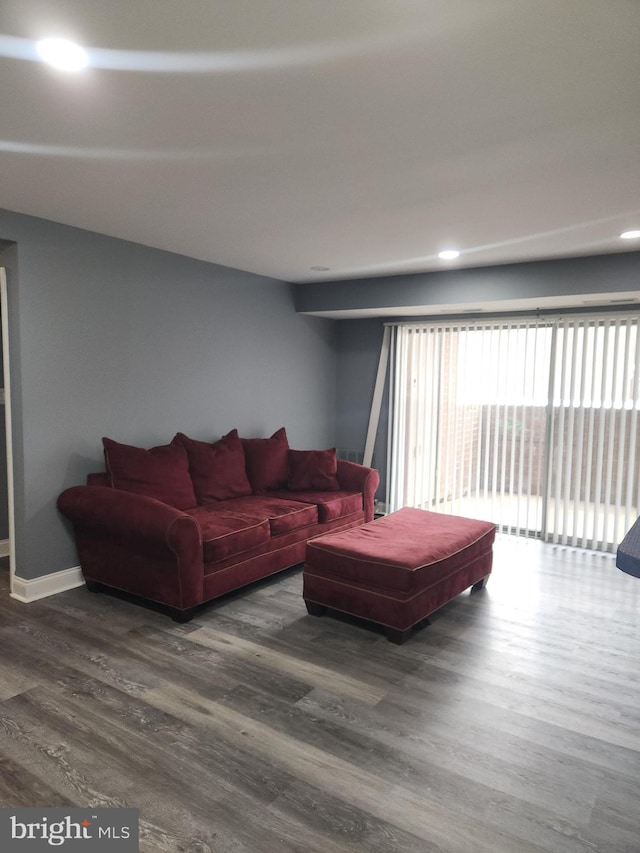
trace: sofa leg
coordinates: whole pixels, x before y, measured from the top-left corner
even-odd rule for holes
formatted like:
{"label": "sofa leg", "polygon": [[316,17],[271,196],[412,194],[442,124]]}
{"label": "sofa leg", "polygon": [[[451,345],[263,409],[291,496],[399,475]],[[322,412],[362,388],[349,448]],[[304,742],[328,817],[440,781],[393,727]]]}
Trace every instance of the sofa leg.
{"label": "sofa leg", "polygon": [[85,584],[88,591],[92,593],[98,593],[102,592],[104,588],[102,584],[96,581],[89,579],[85,579]]}
{"label": "sofa leg", "polygon": [[198,608],[195,605],[194,607],[182,610],[177,608],[169,608],[169,614],[174,621],[181,624],[187,623],[192,620]]}
{"label": "sofa leg", "polygon": [[401,630],[387,627],[385,630],[387,640],[397,645],[402,645],[409,637],[412,632],[412,628]]}
{"label": "sofa leg", "polygon": [[327,611],[327,607],[310,601],[305,601],[306,607],[309,615],[316,616],[321,616]]}
{"label": "sofa leg", "polygon": [[486,583],[487,577],[484,577],[473,585],[472,584],[470,592],[473,593],[483,589],[484,588]]}

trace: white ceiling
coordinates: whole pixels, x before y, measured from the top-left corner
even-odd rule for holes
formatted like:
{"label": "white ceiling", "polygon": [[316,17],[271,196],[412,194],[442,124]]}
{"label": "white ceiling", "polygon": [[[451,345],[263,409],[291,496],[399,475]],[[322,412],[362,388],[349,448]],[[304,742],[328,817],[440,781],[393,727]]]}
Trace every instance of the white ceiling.
{"label": "white ceiling", "polygon": [[[437,251],[454,245],[464,252],[456,265],[468,266],[639,249],[638,241],[619,241],[619,232],[640,226],[640,1],[630,0],[197,0],[3,0],[0,21],[0,206],[206,260],[291,281],[325,280],[441,269]],[[73,76],[19,57],[33,51],[32,40],[52,35],[71,37],[89,48],[93,67]]]}

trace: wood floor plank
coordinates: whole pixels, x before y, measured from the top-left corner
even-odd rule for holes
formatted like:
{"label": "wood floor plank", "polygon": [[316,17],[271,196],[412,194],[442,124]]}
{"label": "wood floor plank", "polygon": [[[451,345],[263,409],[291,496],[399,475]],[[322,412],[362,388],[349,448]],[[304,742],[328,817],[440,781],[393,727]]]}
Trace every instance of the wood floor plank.
{"label": "wood floor plank", "polygon": [[[443,849],[457,853],[474,849],[481,853],[495,850],[498,834],[490,828],[480,824],[464,825],[456,822],[454,810],[391,783],[383,777],[376,775],[330,753],[299,741],[247,716],[236,712],[218,702],[209,701],[197,695],[174,691],[169,687],[160,690],[150,688],[145,695],[146,701],[165,711],[211,731],[244,749],[247,742],[256,754],[271,756],[273,761],[295,773],[307,782],[323,790],[331,791],[347,803],[371,812],[374,816],[401,829],[406,829],[430,843],[445,845]],[[511,837],[512,851],[533,851],[542,849],[533,844]]]}
{"label": "wood floor plank", "polygon": [[74,806],[76,802],[61,794],[53,787],[26,768],[23,762],[15,761],[6,755],[2,755],[0,759],[0,802],[3,806],[19,808],[32,807],[35,802],[47,803],[52,807],[56,806],[65,807]]}
{"label": "wood floor plank", "polygon": [[[519,825],[510,829],[514,835],[533,841],[560,821],[564,822],[565,834],[589,821],[595,795],[582,785],[578,792],[567,789],[550,775],[523,763],[501,761],[474,750],[459,748],[454,739],[443,737],[437,740],[431,736],[422,744],[418,738],[406,738],[406,748],[395,732],[391,737],[381,736],[380,718],[376,718],[376,709],[362,709],[370,718],[369,728],[345,724],[310,708],[305,698],[294,709],[278,708],[272,702],[269,706],[249,687],[241,687],[220,701],[257,719],[266,722],[270,727],[358,766],[416,793],[428,791],[430,800],[445,806],[456,800],[459,817],[464,816],[469,822],[482,821],[497,808],[520,815]],[[563,850],[579,850],[565,839]]]}
{"label": "wood floor plank", "polygon": [[313,686],[323,685],[339,694],[349,696],[371,704],[377,704],[386,694],[386,686],[367,683],[362,680],[346,677],[339,672],[272,649],[207,627],[198,630],[188,635],[188,640],[204,646],[211,650],[229,655],[237,655],[246,660],[253,659],[254,664],[260,667],[264,665],[277,670],[292,673],[301,681]]}
{"label": "wood floor plank", "polygon": [[0,570],[0,805],[129,805],[141,809],[141,851],[151,853],[298,853],[640,853],[640,581],[617,571],[612,557],[499,536],[491,579],[482,593],[458,595],[402,646],[389,644],[381,631],[352,618],[312,618],[305,613],[300,569],[230,595],[199,611],[191,624],[179,625],[153,610],[79,588],[27,606],[8,597],[8,576]]}
{"label": "wood floor plank", "polygon": [[[290,783],[269,788],[265,773],[243,792],[246,780],[237,753],[231,757],[233,781],[222,784],[220,749],[211,763],[218,771],[217,785],[210,788],[210,771],[198,763],[198,756],[205,750],[196,732],[192,739],[198,743],[190,750],[175,750],[176,744],[185,742],[173,732],[172,749],[163,749],[156,738],[154,751],[142,749],[138,738],[99,714],[90,726],[91,716],[76,707],[75,713],[69,714],[69,704],[41,687],[4,704],[0,725],[0,742],[7,753],[19,757],[40,778],[50,778],[60,791],[70,793],[71,797],[56,792],[56,799],[71,799],[92,805],[135,805],[145,817],[142,829],[151,849],[192,849],[195,844],[208,844],[207,840],[225,844],[225,849],[254,850],[258,841],[283,849],[299,849],[297,832],[288,845],[282,838],[282,827],[277,838],[263,823],[257,824],[248,817],[258,802],[268,803]],[[172,823],[170,831],[161,829],[164,805],[168,799],[180,819]],[[249,776],[259,773],[256,760],[245,762]],[[209,827],[212,820],[221,826],[213,833]]]}

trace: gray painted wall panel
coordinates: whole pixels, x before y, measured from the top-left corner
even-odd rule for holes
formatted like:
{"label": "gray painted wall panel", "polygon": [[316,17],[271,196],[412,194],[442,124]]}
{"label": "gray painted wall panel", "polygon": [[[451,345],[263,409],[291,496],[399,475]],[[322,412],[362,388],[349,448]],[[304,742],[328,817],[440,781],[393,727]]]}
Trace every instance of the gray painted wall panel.
{"label": "gray painted wall panel", "polygon": [[297,286],[295,297],[297,310],[311,312],[338,310],[411,308],[415,306],[479,303],[492,301],[632,291],[640,290],[640,251],[624,253],[477,268],[450,270],[409,275],[354,280],[328,284],[312,283]]}
{"label": "gray painted wall panel", "polygon": [[[364,449],[384,328],[382,321],[371,319],[364,320],[340,321],[338,325],[337,341],[338,363],[336,433],[336,441],[339,448],[362,453]],[[376,496],[382,500],[384,496],[386,455],[386,426],[388,414],[387,395],[385,391],[374,451],[373,465],[378,468],[381,478],[381,483]]]}
{"label": "gray painted wall panel", "polygon": [[[6,540],[9,535],[8,512],[7,469],[5,413],[4,404],[0,404],[0,540]],[[2,343],[0,340],[0,388],[4,388],[4,372]],[[2,266],[2,254],[0,245],[0,266]]]}
{"label": "gray painted wall panel", "polygon": [[336,424],[337,438],[340,448],[363,452],[366,436],[383,332],[383,324],[377,320],[356,320],[338,322],[337,340],[339,364],[337,386],[337,405]]}
{"label": "gray painted wall panel", "polygon": [[19,348],[20,335],[18,318],[19,294],[17,286],[18,266],[17,248],[15,244],[5,242],[0,240],[3,250],[0,254],[0,265],[6,269],[9,323],[10,329],[9,339],[10,361],[12,375],[11,392],[13,439],[14,505],[15,524],[24,523],[24,478],[21,425],[21,378]]}
{"label": "gray painted wall panel", "polygon": [[16,462],[17,575],[31,579],[78,563],[70,533],[54,506],[57,496],[66,486],[82,482],[89,471],[102,469],[101,435],[143,446],[168,442],[179,429],[196,438],[213,440],[236,426],[246,436],[268,435],[285,424],[293,448],[329,447],[335,443],[335,323],[294,314],[291,285],[40,220],[0,211],[0,238],[16,241],[19,270],[9,270],[12,377]]}

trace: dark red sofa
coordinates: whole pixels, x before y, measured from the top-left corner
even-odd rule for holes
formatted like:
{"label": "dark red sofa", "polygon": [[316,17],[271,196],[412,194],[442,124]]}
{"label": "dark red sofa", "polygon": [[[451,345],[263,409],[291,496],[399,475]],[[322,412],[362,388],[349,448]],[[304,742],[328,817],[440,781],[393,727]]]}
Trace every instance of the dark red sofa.
{"label": "dark red sofa", "polygon": [[197,441],[179,433],[170,444],[146,450],[103,439],[106,472],[88,475],[87,485],[68,488],[58,497],[58,510],[72,522],[80,564],[89,590],[110,589],[119,590],[165,606],[176,621],[189,621],[198,606],[228,592],[303,562],[307,540],[331,531],[346,530],[372,520],[379,477],[376,470],[336,458],[335,451],[291,451],[283,428],[268,439],[241,439],[235,430],[214,443]]}

